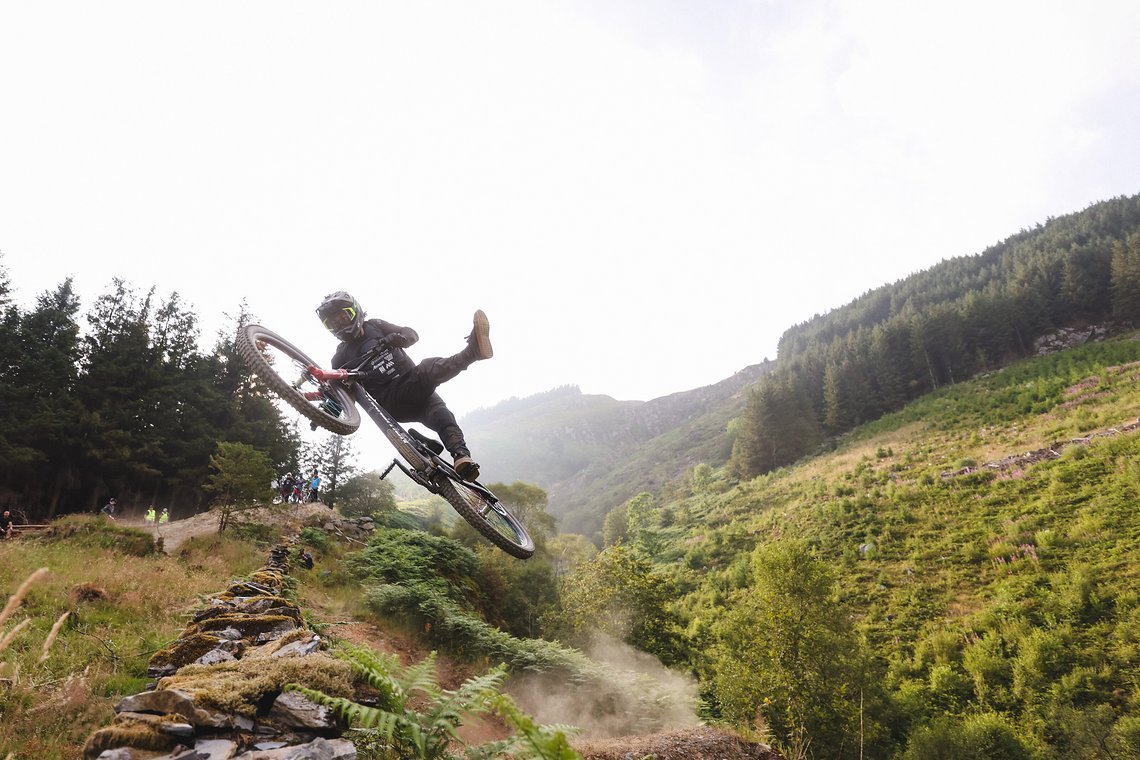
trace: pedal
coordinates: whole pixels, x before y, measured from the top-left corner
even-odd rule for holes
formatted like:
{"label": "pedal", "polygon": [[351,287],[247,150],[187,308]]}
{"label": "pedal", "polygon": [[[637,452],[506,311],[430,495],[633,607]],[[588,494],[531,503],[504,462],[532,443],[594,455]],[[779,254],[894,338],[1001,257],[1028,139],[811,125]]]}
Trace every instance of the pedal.
{"label": "pedal", "polygon": [[426,436],[415,429],[409,427],[408,432],[411,437],[421,443],[438,456],[443,454],[444,449],[443,445],[439,442]]}

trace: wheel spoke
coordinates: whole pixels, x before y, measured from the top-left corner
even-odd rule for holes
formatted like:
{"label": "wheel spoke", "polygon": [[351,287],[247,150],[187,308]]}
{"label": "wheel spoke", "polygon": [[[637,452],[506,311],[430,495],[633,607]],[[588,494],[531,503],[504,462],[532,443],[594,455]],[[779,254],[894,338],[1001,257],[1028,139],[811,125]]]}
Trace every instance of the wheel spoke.
{"label": "wheel spoke", "polygon": [[523,526],[490,492],[470,485],[463,481],[447,478],[440,483],[441,493],[476,530],[501,549],[514,556],[523,559],[533,556],[535,548],[533,542]]}
{"label": "wheel spoke", "polygon": [[[324,386],[317,382],[307,370],[315,363],[296,347],[278,335],[258,325],[245,325],[238,331],[237,348],[240,356],[274,394],[314,423],[342,435],[350,434],[360,426],[360,416],[346,390],[338,386]],[[285,374],[296,379],[291,381],[285,379]]]}

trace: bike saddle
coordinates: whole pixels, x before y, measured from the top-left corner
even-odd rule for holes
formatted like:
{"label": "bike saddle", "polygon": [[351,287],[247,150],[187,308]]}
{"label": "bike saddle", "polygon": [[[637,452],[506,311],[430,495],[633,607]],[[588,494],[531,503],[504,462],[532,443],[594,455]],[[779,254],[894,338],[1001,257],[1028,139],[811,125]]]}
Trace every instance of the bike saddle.
{"label": "bike saddle", "polygon": [[424,445],[437,455],[442,455],[444,449],[443,445],[439,442],[426,436],[415,429],[409,427],[408,432],[410,436]]}

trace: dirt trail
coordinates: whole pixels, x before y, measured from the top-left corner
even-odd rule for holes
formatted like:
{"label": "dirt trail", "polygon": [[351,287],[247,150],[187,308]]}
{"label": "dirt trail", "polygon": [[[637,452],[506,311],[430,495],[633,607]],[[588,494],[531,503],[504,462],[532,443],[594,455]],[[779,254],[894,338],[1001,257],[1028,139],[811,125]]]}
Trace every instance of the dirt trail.
{"label": "dirt trail", "polygon": [[[182,520],[175,520],[163,525],[154,525],[146,523],[141,517],[122,517],[118,519],[119,524],[149,530],[154,536],[162,538],[164,551],[169,554],[174,552],[186,541],[195,536],[216,533],[218,528],[218,516],[216,512],[203,512]],[[298,527],[304,519],[314,514],[328,514],[330,510],[326,505],[320,502],[301,504],[279,505],[254,509],[237,513],[234,519],[241,522],[262,522],[274,524],[295,523]]]}
{"label": "dirt trail", "polygon": [[783,755],[765,744],[751,742],[731,731],[707,726],[646,736],[621,737],[612,739],[589,741],[576,741],[572,743],[585,760],[626,760],[630,758],[652,758],[656,760],[783,760]]}

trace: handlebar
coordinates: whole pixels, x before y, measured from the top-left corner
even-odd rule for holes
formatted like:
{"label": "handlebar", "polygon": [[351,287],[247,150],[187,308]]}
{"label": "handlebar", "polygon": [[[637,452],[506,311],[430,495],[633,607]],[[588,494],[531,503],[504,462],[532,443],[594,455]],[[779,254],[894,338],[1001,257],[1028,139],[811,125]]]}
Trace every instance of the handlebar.
{"label": "handlebar", "polygon": [[351,381],[365,376],[367,372],[361,369],[383,350],[391,348],[384,335],[375,339],[376,343],[365,352],[355,369],[332,369],[328,370],[315,366],[308,367],[307,371],[314,379],[323,382],[336,380],[343,381]]}
{"label": "handlebar", "polygon": [[363,374],[362,372],[351,370],[342,369],[326,370],[314,365],[307,368],[307,372],[316,380],[321,382],[325,382],[337,380],[344,381],[351,380]]}

